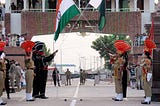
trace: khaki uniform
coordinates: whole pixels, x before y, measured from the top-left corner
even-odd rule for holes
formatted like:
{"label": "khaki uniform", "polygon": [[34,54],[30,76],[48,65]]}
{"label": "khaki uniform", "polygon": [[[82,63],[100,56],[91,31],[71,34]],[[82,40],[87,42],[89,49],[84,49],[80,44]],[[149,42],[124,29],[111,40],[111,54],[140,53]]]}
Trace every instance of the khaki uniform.
{"label": "khaki uniform", "polygon": [[115,60],[114,64],[113,68],[114,66],[113,70],[114,68],[114,72],[115,84],[115,91],[117,94],[122,93],[122,73],[123,75],[121,68],[122,63],[123,65],[123,59],[121,58],[117,58],[119,59]]}
{"label": "khaki uniform", "polygon": [[32,59],[26,59],[25,61],[25,65],[27,69],[25,74],[26,86],[26,93],[31,93],[33,84],[34,74],[34,63]]}
{"label": "khaki uniform", "polygon": [[143,85],[145,93],[146,98],[147,97],[151,97],[152,94],[151,89],[152,84],[152,80],[148,81],[147,80],[147,73],[152,73],[151,68],[151,60],[147,59],[144,59],[142,65],[142,75]]}
{"label": "khaki uniform", "polygon": [[67,71],[65,73],[67,81],[67,86],[68,84],[71,85],[71,73],[67,68]]}
{"label": "khaki uniform", "polygon": [[4,59],[0,60],[0,98],[2,96],[4,85],[5,76],[6,70],[6,66],[4,60],[2,60]]}

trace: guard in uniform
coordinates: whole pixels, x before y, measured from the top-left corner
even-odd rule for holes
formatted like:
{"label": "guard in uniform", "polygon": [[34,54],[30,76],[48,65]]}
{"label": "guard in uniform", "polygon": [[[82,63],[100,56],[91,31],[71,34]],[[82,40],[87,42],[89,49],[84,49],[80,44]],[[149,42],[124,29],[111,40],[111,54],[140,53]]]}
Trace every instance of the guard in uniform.
{"label": "guard in uniform", "polygon": [[[117,51],[117,52],[116,56],[111,60],[115,61],[113,63],[114,70],[115,82],[115,86],[116,96],[113,98],[112,99],[116,101],[122,101],[124,97],[125,95],[126,97],[127,81],[127,71],[126,68],[128,64],[128,59],[127,52],[131,49],[130,45],[126,42],[122,40],[119,40],[115,41],[114,45]],[[126,72],[124,72],[125,70]]]}
{"label": "guard in uniform", "polygon": [[115,88],[116,96],[113,98],[112,99],[116,101],[122,101],[123,99],[122,83],[122,69],[123,59],[124,58],[120,57],[120,54],[116,54],[116,56],[114,58],[113,66],[114,74],[115,84]]}
{"label": "guard in uniform", "polygon": [[65,85],[71,85],[71,73],[67,67],[67,71],[65,73],[67,81],[67,84]]}
{"label": "guard in uniform", "polygon": [[80,85],[84,84],[83,83],[83,71],[84,70],[80,69]]}
{"label": "guard in uniform", "polygon": [[37,41],[36,40],[35,45],[32,50],[33,50],[33,53],[32,58],[34,62],[35,67],[34,71],[35,75],[33,82],[33,92],[32,96],[36,98],[47,99],[49,98],[45,96],[46,85],[48,73],[48,62],[52,61],[52,60],[55,56],[58,51],[59,50],[57,50],[50,55],[49,56],[45,56],[44,49],[45,44],[43,42]]}
{"label": "guard in uniform", "polygon": [[35,100],[32,96],[32,90],[34,75],[34,63],[32,59],[32,49],[35,44],[34,42],[30,41],[26,41],[22,43],[21,46],[25,51],[26,53],[25,60],[26,74],[25,72],[26,87],[26,101],[34,101]]}
{"label": "guard in uniform", "polygon": [[5,77],[6,75],[5,76],[6,70],[5,59],[5,55],[4,51],[3,51],[5,46],[5,42],[0,42],[0,105],[6,105],[7,103],[3,101],[1,95],[2,97],[4,86]]}
{"label": "guard in uniform", "polygon": [[143,55],[143,59],[141,64],[142,66],[142,75],[143,85],[146,99],[145,97],[145,100],[141,101],[141,104],[150,104],[151,102],[151,98],[152,94],[151,90],[152,84],[152,77],[151,62],[152,64],[151,59],[152,49],[156,48],[156,46],[154,42],[148,38],[145,40],[145,47]]}
{"label": "guard in uniform", "polygon": [[6,69],[6,73],[5,84],[5,88],[8,100],[9,98],[10,100],[10,88],[9,79],[10,81],[9,75],[10,63],[9,59],[5,58]]}

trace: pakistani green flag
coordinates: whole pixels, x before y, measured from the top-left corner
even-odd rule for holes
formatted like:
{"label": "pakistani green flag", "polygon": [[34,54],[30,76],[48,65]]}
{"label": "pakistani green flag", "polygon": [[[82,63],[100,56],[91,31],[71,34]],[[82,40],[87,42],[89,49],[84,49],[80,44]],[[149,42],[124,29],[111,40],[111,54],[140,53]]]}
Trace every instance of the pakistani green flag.
{"label": "pakistani green flag", "polygon": [[105,26],[106,22],[105,13],[105,7],[106,5],[105,2],[106,4],[105,0],[102,0],[102,1],[99,7],[100,16],[99,21],[98,28],[101,32]]}

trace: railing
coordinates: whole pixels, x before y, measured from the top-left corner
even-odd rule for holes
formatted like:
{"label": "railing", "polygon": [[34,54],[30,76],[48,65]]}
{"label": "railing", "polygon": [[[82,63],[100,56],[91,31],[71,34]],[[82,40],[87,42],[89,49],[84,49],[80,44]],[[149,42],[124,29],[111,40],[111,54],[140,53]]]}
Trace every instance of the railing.
{"label": "railing", "polygon": [[[152,11],[148,10],[140,10],[138,7],[136,10],[132,8],[119,8],[119,10],[113,9],[106,9],[106,12],[130,12],[137,11],[150,13]],[[26,9],[24,10],[11,10],[11,13],[20,13],[24,11],[37,12],[43,12],[43,10],[41,9]],[[79,8],[80,11],[97,11],[99,10],[91,7],[86,7],[88,8]],[[44,12],[56,12],[56,9],[45,9]]]}

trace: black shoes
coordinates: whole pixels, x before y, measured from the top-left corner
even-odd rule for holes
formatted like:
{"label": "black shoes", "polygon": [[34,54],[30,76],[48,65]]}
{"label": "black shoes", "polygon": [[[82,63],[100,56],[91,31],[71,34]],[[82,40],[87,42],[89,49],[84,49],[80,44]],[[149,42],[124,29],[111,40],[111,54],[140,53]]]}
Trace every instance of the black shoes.
{"label": "black shoes", "polygon": [[48,97],[44,96],[40,96],[41,99],[48,99]]}
{"label": "black shoes", "polygon": [[123,99],[119,99],[115,98],[114,101],[123,101]]}
{"label": "black shoes", "polygon": [[39,96],[33,96],[34,98],[47,99],[48,99],[48,97],[41,95],[37,95]]}
{"label": "black shoes", "polygon": [[0,105],[6,105],[7,103],[6,102],[2,102],[1,104],[0,102]]}
{"label": "black shoes", "polygon": [[40,98],[40,96],[32,96],[35,98]]}
{"label": "black shoes", "polygon": [[35,101],[35,99],[30,99],[25,101],[32,102],[30,101]]}
{"label": "black shoes", "polygon": [[150,104],[152,102],[148,101],[150,102],[144,101],[142,101],[141,104]]}

